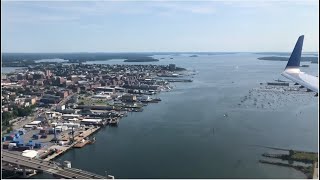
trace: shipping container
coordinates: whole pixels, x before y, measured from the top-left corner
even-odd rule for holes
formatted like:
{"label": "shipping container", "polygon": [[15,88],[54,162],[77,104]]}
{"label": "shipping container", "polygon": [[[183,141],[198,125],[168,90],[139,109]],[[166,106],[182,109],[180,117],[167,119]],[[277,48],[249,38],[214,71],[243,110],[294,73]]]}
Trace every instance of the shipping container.
{"label": "shipping container", "polygon": [[37,134],[35,134],[31,137],[34,139],[39,139],[39,135]]}
{"label": "shipping container", "polygon": [[3,149],[8,149],[9,143],[11,142],[3,142],[3,146],[2,144]]}
{"label": "shipping container", "polygon": [[41,146],[41,143],[35,143],[34,149],[35,148],[41,148],[42,144]]}
{"label": "shipping container", "polygon": [[12,141],[9,142],[12,143],[18,144],[20,142],[16,140]]}
{"label": "shipping container", "polygon": [[39,133],[48,133],[48,129],[43,129],[39,131],[41,132]]}
{"label": "shipping container", "polygon": [[17,147],[12,150],[21,151],[33,149],[31,147],[27,146],[20,146],[22,147]]}
{"label": "shipping container", "polygon": [[41,138],[47,138],[47,136],[48,135],[45,134],[41,135]]}
{"label": "shipping container", "polygon": [[8,149],[9,145],[10,144],[4,144],[2,145],[3,149]]}
{"label": "shipping container", "polygon": [[15,143],[9,143],[8,148],[8,149],[12,149],[16,147],[18,145]]}
{"label": "shipping container", "polygon": [[15,137],[11,135],[8,135],[4,137],[5,139],[5,141],[11,141],[15,139]]}

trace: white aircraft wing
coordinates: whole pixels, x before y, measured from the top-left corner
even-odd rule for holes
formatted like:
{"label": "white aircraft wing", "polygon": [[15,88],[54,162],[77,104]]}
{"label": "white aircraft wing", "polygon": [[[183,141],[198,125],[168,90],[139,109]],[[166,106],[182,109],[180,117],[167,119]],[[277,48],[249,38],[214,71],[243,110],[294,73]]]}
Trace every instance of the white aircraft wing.
{"label": "white aircraft wing", "polygon": [[282,73],[283,76],[307,88],[308,89],[318,93],[319,91],[319,84],[318,77],[310,75],[300,71],[300,65],[301,55],[303,43],[304,36],[303,35],[299,37],[297,42],[291,55],[288,61],[287,65],[285,69]]}
{"label": "white aircraft wing", "polygon": [[300,71],[299,69],[287,69],[281,74],[285,77],[307,88],[308,89],[313,90],[311,91],[318,92],[319,90],[319,82],[318,77],[313,76]]}

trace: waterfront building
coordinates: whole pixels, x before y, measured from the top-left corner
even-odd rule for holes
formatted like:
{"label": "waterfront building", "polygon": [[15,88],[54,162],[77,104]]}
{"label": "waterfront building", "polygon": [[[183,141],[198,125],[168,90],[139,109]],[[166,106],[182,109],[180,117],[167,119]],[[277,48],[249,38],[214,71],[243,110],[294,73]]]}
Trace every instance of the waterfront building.
{"label": "waterfront building", "polygon": [[52,73],[51,74],[51,70],[46,70],[45,73],[46,77],[51,77]]}
{"label": "waterfront building", "polygon": [[81,122],[81,124],[88,125],[100,125],[102,123],[102,119],[83,119]]}
{"label": "waterfront building", "polygon": [[136,95],[127,94],[123,94],[125,95],[122,95],[121,100],[125,102],[135,102],[137,99]]}
{"label": "waterfront building", "polygon": [[30,103],[32,105],[36,104],[36,98],[34,97],[30,98],[26,98],[26,100],[25,101]]}

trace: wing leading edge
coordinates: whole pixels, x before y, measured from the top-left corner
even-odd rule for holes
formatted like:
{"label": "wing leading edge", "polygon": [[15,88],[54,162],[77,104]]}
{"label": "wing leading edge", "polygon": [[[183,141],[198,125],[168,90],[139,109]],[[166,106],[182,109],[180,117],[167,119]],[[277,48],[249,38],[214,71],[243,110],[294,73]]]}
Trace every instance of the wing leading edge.
{"label": "wing leading edge", "polygon": [[283,76],[313,91],[318,93],[319,91],[319,86],[318,77],[313,76],[300,71],[300,65],[301,55],[303,43],[304,36],[303,35],[299,37],[297,42],[291,55],[288,61],[287,65],[285,69],[282,73]]}

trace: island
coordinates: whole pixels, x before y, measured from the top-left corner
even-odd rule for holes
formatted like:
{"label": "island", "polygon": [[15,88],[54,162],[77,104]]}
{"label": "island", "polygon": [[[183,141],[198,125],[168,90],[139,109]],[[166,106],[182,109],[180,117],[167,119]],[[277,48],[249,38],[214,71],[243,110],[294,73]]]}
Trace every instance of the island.
{"label": "island", "polygon": [[268,158],[274,159],[278,159],[282,160],[282,162],[276,161],[270,161],[266,159],[264,160],[259,160],[259,162],[264,164],[268,164],[286,167],[290,167],[302,172],[310,179],[316,177],[317,175],[315,171],[316,171],[318,164],[318,153],[316,152],[310,152],[287,149],[275,148],[270,147],[266,147],[264,148],[269,148],[275,150],[287,151],[289,153],[285,154],[281,153],[282,154],[274,154],[266,153],[262,154],[263,157]]}
{"label": "island", "polygon": [[198,57],[198,55],[190,55],[192,56],[188,56],[191,57]]}
{"label": "island", "polygon": [[154,58],[150,59],[127,59],[122,62],[156,62],[160,60],[156,59],[152,59]]}
{"label": "island", "polygon": [[[159,61],[151,57],[156,53],[2,53],[2,67],[21,67],[36,66],[38,65],[37,61],[45,59],[63,59],[69,61],[61,62],[40,62],[43,63],[53,64],[76,63],[84,63],[90,61],[105,61],[115,59],[122,59],[131,60],[129,62],[142,62]],[[140,59],[142,61],[136,61]]]}

